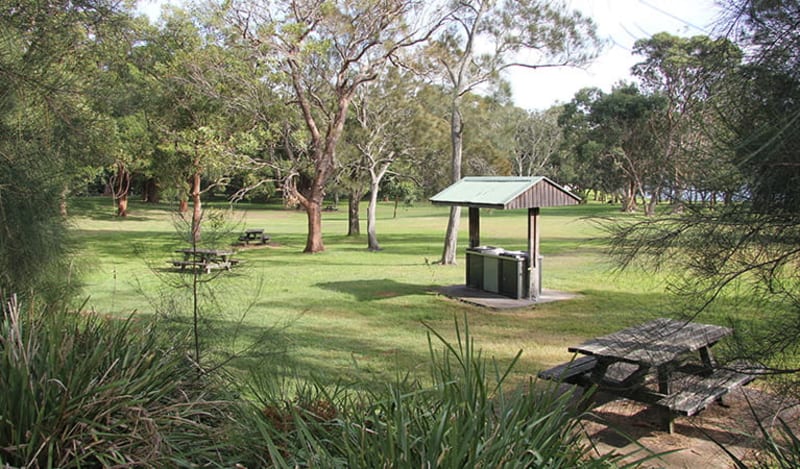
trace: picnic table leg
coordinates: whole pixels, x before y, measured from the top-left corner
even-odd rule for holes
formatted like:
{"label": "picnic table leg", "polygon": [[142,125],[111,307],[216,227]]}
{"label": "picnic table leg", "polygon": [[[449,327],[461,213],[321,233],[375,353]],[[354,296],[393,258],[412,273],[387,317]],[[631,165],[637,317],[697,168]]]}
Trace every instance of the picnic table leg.
{"label": "picnic table leg", "polygon": [[[707,368],[709,374],[712,372],[716,364],[711,351],[709,347],[701,347],[699,351],[700,356],[703,366]],[[715,401],[722,406],[727,407],[727,406],[722,395]]]}
{"label": "picnic table leg", "polygon": [[[667,365],[662,365],[657,368],[658,392],[665,395],[669,395],[671,391],[670,380],[670,373]],[[668,408],[664,407],[659,407],[660,419],[662,428],[670,434],[672,434],[674,430],[672,411]]]}
{"label": "picnic table leg", "polygon": [[699,351],[702,364],[710,371],[714,368],[715,362],[712,355],[711,351],[709,347],[701,347]]}

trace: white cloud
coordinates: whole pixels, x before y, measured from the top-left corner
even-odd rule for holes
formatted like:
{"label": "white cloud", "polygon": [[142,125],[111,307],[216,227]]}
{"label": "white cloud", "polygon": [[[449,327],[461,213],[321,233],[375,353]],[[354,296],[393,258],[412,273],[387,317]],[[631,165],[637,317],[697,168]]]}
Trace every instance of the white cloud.
{"label": "white cloud", "polygon": [[572,0],[572,6],[594,20],[597,25],[599,36],[609,42],[603,53],[585,70],[570,68],[528,70],[516,68],[509,76],[512,86],[514,101],[518,106],[528,109],[545,109],[558,102],[569,102],[578,90],[584,87],[595,86],[607,91],[620,80],[630,80],[630,68],[642,59],[631,54],[635,41],[663,31],[680,36],[691,36],[701,34],[712,35],[713,25],[720,15],[720,11],[713,0],[673,0],[666,2],[659,0]]}

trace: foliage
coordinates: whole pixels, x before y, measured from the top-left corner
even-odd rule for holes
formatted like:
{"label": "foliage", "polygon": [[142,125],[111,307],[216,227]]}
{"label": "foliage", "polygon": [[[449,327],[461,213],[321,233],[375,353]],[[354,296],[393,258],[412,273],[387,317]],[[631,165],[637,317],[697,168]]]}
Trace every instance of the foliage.
{"label": "foliage", "polygon": [[645,198],[651,189],[656,200],[662,183],[663,157],[657,149],[658,115],[665,106],[665,101],[662,96],[642,94],[634,84],[619,84],[608,94],[596,89],[581,90],[569,104],[564,106],[560,119],[569,138],[569,143],[585,162],[576,182],[578,187],[589,187],[598,182],[607,190],[621,194],[623,201],[623,211],[636,211],[636,196]]}
{"label": "foliage", "polygon": [[101,152],[107,148],[105,138],[110,126],[106,118],[93,107],[92,93],[98,74],[95,60],[101,51],[103,41],[114,41],[127,22],[115,3],[102,0],[91,0],[83,2],[0,2],[0,103],[0,224],[0,289],[26,295],[34,291],[51,299],[59,296],[77,273],[69,265],[65,228],[59,213],[66,209],[65,200],[75,180],[86,172],[86,167],[96,163]]}
{"label": "foliage", "polygon": [[795,26],[800,18],[800,11],[796,2],[790,1],[760,2],[740,0],[730,0],[728,4],[729,16],[728,21],[731,34],[747,47],[746,64],[736,76],[730,92],[733,104],[727,117],[732,136],[725,142],[735,153],[735,162],[741,169],[746,179],[748,199],[752,200],[754,211],[800,213],[800,196],[797,189],[800,176],[797,150],[799,137],[797,122],[800,117],[800,58],[797,54],[800,36]]}
{"label": "foliage", "polygon": [[742,58],[742,50],[725,37],[714,39],[704,36],[681,38],[665,33],[659,33],[650,38],[637,41],[634,47],[634,53],[644,56],[644,60],[633,67],[632,72],[639,80],[645,92],[663,97],[665,104],[657,115],[654,151],[659,162],[659,171],[651,171],[655,191],[668,190],[673,204],[680,204],[697,191],[724,192],[729,194],[737,188],[723,182],[735,177],[735,167],[730,164],[731,154],[712,142],[719,139],[725,117],[717,114],[731,106],[727,92]]}
{"label": "foliage", "polygon": [[[572,393],[560,393],[552,386],[542,389],[532,386],[514,390],[504,387],[504,383],[514,365],[513,361],[506,370],[485,359],[476,347],[465,318],[463,329],[456,323],[456,342],[452,344],[434,331],[429,331],[431,385],[425,386],[405,378],[382,390],[368,391],[365,399],[338,390],[328,391],[320,386],[303,389],[299,397],[292,402],[271,400],[268,396],[261,395],[266,421],[261,431],[270,438],[270,455],[274,464],[282,466],[365,467],[609,467],[619,456],[597,459],[588,458],[588,447],[583,446]],[[443,346],[440,352],[434,345],[437,341]]]}
{"label": "foliage", "polygon": [[199,377],[196,369],[182,354],[182,337],[165,338],[153,324],[132,318],[125,320],[105,319],[93,314],[78,316],[66,313],[54,314],[31,306],[23,307],[13,299],[4,307],[0,328],[0,378],[4,392],[0,394],[0,461],[15,466],[33,467],[85,467],[121,465],[152,467],[186,467],[200,465],[229,467],[254,457],[247,445],[237,446],[245,432],[235,419],[242,411],[213,376]]}
{"label": "foliage", "polygon": [[[680,297],[675,309],[692,316],[704,313],[713,304],[724,299],[727,294],[735,294],[738,299],[735,310],[744,311],[744,315],[732,313],[729,320],[734,322],[738,340],[734,353],[736,357],[758,362],[778,373],[793,373],[800,369],[797,359],[800,348],[796,338],[800,330],[797,301],[800,284],[800,234],[797,216],[754,213],[745,206],[731,206],[710,211],[688,206],[686,214],[660,217],[654,220],[639,220],[611,225],[614,238],[612,252],[623,266],[635,263],[656,269],[669,269],[673,271],[670,289]],[[787,391],[796,392],[797,376],[784,382]],[[764,317],[756,320],[742,319],[754,314]],[[681,266],[683,270],[673,270],[675,265]]]}
{"label": "foliage", "polygon": [[560,151],[563,144],[563,133],[558,124],[558,118],[561,112],[561,108],[556,106],[544,111],[530,111],[520,114],[511,120],[514,124],[513,133],[513,149],[512,153],[513,174],[520,176],[547,176],[560,182],[563,180],[557,176],[564,154]]}
{"label": "foliage", "polygon": [[701,315],[726,297],[736,296],[738,310],[755,319],[735,322],[737,330],[742,331],[736,352],[738,356],[759,362],[776,372],[789,374],[781,379],[787,392],[797,393],[797,332],[800,328],[800,256],[797,227],[800,208],[797,187],[797,133],[793,124],[800,112],[795,98],[800,76],[797,60],[792,60],[799,37],[794,27],[788,27],[800,18],[795,2],[733,2],[737,16],[730,19],[729,29],[743,34],[738,37],[747,53],[746,64],[724,82],[726,105],[715,118],[725,129],[712,136],[722,158],[729,158],[740,173],[742,185],[737,202],[721,208],[688,207],[685,215],[666,216],[654,221],[635,221],[613,227],[613,248],[624,266],[638,260],[653,268],[665,268],[675,273],[671,285],[680,296],[685,314]]}
{"label": "foliage", "polygon": [[[492,85],[492,89],[501,85],[502,74],[509,69],[519,67],[534,68],[585,64],[592,58],[599,43],[593,22],[576,11],[571,11],[565,4],[532,0],[503,1],[481,0],[450,2],[452,10],[445,18],[445,23],[430,43],[421,61],[426,64],[420,69],[433,81],[443,87],[448,97],[448,117],[451,138],[450,183],[461,180],[465,127],[466,95],[484,85]],[[460,218],[460,207],[454,205],[450,212],[441,260],[442,264],[455,264],[457,235]],[[523,52],[533,52],[528,60],[521,62],[516,59]]]}
{"label": "foliage", "polygon": [[13,157],[0,149],[0,224],[4,227],[0,232],[0,290],[14,291],[26,296],[36,291],[52,299],[61,297],[65,292],[65,288],[74,288],[76,282],[68,282],[75,273],[69,264],[67,245],[69,236],[59,212],[58,199],[62,190],[50,177],[51,168],[45,155],[39,152],[35,143],[31,142],[27,145],[15,145]]}
{"label": "foliage", "polygon": [[301,117],[307,132],[305,136],[307,153],[289,156],[293,164],[289,172],[281,175],[283,190],[305,209],[309,220],[305,252],[312,253],[324,251],[321,223],[321,208],[327,183],[334,175],[336,168],[336,149],[341,138],[350,105],[360,87],[376,79],[381,70],[403,50],[414,47],[425,39],[435,25],[425,25],[419,22],[424,4],[410,0],[369,1],[343,0],[310,3],[293,0],[284,3],[258,2],[229,2],[219,14],[225,21],[225,34],[241,48],[247,51],[253,66],[252,80],[258,82],[264,80],[263,64],[287,87],[286,97],[291,96],[296,111]]}

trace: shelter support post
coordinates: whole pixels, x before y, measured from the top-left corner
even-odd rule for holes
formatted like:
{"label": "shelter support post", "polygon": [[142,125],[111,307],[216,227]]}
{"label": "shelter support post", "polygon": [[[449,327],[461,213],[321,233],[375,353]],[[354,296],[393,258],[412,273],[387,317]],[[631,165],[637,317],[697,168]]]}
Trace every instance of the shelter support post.
{"label": "shelter support post", "polygon": [[480,242],[480,209],[477,207],[469,207],[469,247],[472,248],[479,246]]}
{"label": "shelter support post", "polygon": [[539,207],[528,208],[528,242],[529,264],[529,299],[538,299],[541,287],[540,282],[541,277],[540,272],[541,266],[539,261],[540,219],[540,211]]}

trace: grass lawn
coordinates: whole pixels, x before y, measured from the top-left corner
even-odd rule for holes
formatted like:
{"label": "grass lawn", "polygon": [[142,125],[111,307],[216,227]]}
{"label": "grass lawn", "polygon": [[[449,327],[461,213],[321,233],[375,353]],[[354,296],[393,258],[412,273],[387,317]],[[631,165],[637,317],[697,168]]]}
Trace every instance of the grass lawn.
{"label": "grass lawn", "polygon": [[[206,348],[227,351],[245,350],[258,341],[255,355],[232,361],[233,367],[279,366],[326,381],[339,379],[382,380],[407,372],[422,373],[427,369],[428,346],[425,323],[447,337],[455,337],[454,319],[468,318],[471,333],[484,355],[507,364],[519,350],[524,351],[514,377],[525,380],[541,368],[569,359],[566,346],[658,316],[669,315],[671,301],[659,276],[614,272],[602,252],[602,231],[591,218],[623,216],[615,206],[597,205],[542,209],[541,251],[544,256],[543,288],[578,293],[580,298],[520,310],[496,311],[470,306],[436,294],[436,287],[464,283],[464,252],[468,236],[466,213],[462,222],[459,266],[434,265],[441,253],[447,209],[425,205],[400,209],[393,219],[393,203],[379,206],[377,229],[382,252],[366,251],[366,235],[347,238],[347,209],[323,214],[325,253],[304,255],[306,213],[256,204],[239,204],[217,231],[206,225],[206,239],[223,232],[218,245],[228,246],[244,228],[264,228],[272,237],[274,246],[243,249],[236,256],[243,264],[218,276],[200,276],[212,280],[201,285]],[[191,312],[188,288],[192,275],[173,273],[168,263],[177,248],[184,247],[174,220],[174,207],[131,203],[129,218],[117,219],[109,198],[75,199],[71,219],[78,244],[78,264],[82,269],[87,308],[114,315],[161,314],[166,318],[187,318]],[[526,248],[526,211],[481,211],[482,242],[511,249]]]}

